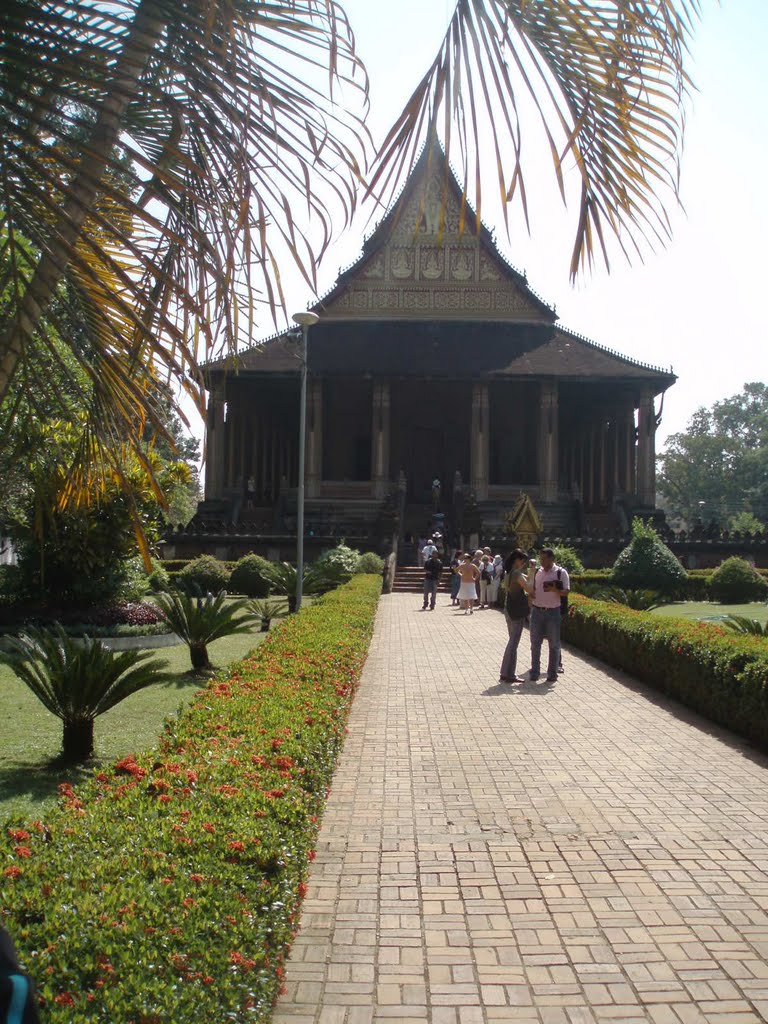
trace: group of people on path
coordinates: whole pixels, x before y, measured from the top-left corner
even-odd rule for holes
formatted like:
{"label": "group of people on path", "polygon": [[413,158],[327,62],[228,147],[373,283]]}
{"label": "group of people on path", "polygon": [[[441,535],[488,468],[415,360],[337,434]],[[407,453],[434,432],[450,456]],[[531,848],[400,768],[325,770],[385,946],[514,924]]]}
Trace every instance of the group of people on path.
{"label": "group of people on path", "polygon": [[[513,550],[506,560],[485,548],[474,553],[455,554],[451,564],[452,576],[451,603],[460,607],[465,615],[472,615],[476,602],[481,609],[495,606],[501,589],[503,593],[504,614],[509,636],[502,660],[499,682],[511,684],[527,680],[517,673],[517,653],[525,624],[529,623],[531,647],[531,667],[527,677],[529,681],[537,681],[541,674],[541,650],[545,638],[548,644],[547,682],[554,682],[562,671],[561,644],[561,620],[566,611],[570,582],[567,570],[557,564],[552,548],[542,548],[539,563],[520,548]],[[422,551],[425,577],[422,610],[434,610],[437,591],[443,568],[437,546],[430,540]]]}

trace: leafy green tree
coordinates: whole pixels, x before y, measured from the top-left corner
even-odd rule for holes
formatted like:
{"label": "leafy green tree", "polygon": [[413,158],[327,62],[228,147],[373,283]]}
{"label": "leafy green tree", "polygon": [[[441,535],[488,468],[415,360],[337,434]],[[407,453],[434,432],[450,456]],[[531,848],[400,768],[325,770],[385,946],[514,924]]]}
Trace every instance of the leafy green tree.
{"label": "leafy green tree", "polygon": [[768,521],[768,385],[758,382],[746,383],[741,393],[715,403],[710,409],[699,408],[690,420],[686,431],[673,435],[668,439],[665,452],[659,457],[658,488],[666,509],[685,518],[690,526],[699,518],[726,524],[729,518],[742,512],[750,512],[763,522]]}
{"label": "leafy green tree", "polygon": [[127,443],[116,445],[110,464],[95,458],[81,459],[82,448],[91,442],[86,420],[72,422],[50,421],[39,427],[37,442],[23,461],[26,483],[24,502],[7,527],[19,548],[23,590],[34,601],[60,606],[65,601],[85,606],[117,599],[131,569],[130,560],[137,555],[137,531],[141,531],[146,543],[158,538],[163,519],[158,493],[160,487],[168,491],[187,480],[188,468],[182,463],[167,463],[151,450],[140,459]]}
{"label": "leafy green tree", "polygon": [[94,719],[132,694],[167,678],[165,662],[153,659],[149,653],[135,651],[111,652],[97,640],[86,638],[76,640],[68,637],[59,624],[51,630],[29,629],[18,636],[5,639],[6,650],[0,653],[0,661],[7,664],[49,711],[61,719],[63,724],[62,757],[66,762],[80,762],[92,757],[94,746]]}
{"label": "leafy green tree", "polygon": [[727,521],[727,527],[730,532],[738,532],[742,534],[753,535],[759,535],[765,532],[766,528],[764,524],[755,516],[751,512],[745,511],[741,511]]}

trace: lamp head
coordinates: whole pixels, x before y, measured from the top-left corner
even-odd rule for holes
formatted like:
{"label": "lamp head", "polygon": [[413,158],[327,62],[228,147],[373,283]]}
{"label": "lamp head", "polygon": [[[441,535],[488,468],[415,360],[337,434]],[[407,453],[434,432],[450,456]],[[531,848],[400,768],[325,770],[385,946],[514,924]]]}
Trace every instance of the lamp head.
{"label": "lamp head", "polygon": [[319,316],[313,312],[309,311],[294,313],[292,317],[293,322],[299,325],[299,326],[308,328],[315,325],[319,320]]}

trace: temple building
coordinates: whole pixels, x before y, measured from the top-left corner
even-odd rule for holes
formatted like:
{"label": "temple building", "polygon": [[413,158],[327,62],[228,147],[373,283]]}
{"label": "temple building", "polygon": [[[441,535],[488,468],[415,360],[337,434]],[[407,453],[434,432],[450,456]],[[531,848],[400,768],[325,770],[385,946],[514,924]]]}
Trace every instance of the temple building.
{"label": "temple building", "polygon": [[[394,537],[421,533],[429,516],[438,509],[448,532],[487,534],[497,530],[522,493],[530,497],[548,535],[577,535],[595,527],[624,530],[634,512],[654,510],[657,400],[676,379],[673,374],[606,349],[559,325],[555,310],[529,287],[525,277],[507,262],[485,226],[479,227],[441,150],[425,150],[396,202],[365,244],[361,255],[314,308],[320,319],[308,332],[305,495],[308,540],[358,536],[368,547],[384,552]],[[250,537],[255,551],[294,531],[298,460],[301,339],[289,332],[205,367],[210,390],[205,499],[198,522],[228,524],[227,533]]]}

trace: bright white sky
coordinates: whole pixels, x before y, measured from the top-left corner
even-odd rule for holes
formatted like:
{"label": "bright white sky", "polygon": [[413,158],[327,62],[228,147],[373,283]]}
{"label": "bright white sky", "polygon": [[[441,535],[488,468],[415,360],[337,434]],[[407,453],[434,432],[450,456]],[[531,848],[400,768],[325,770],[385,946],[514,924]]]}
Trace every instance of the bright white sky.
{"label": "bright white sky", "polygon": [[[768,121],[768,0],[703,0],[703,16],[694,39],[689,71],[698,89],[689,100],[681,192],[685,211],[673,211],[673,239],[666,249],[629,268],[617,254],[610,275],[599,265],[573,287],[569,281],[569,260],[575,229],[575,209],[563,213],[558,197],[528,181],[528,190],[540,208],[534,211],[530,237],[518,228],[508,241],[499,213],[483,202],[483,220],[496,229],[497,242],[515,267],[526,271],[530,286],[557,309],[562,324],[628,356],[662,367],[672,366],[679,379],[666,397],[659,441],[684,428],[695,409],[741,390],[746,381],[768,379],[768,350],[763,305],[766,300],[768,225]],[[369,126],[378,143],[435,54],[454,6],[452,0],[389,0],[384,4],[363,0],[341,0],[356,34],[358,50],[370,74],[372,110]],[[350,264],[360,251],[361,235],[348,235],[330,251],[320,271],[320,294],[331,288],[340,267]],[[287,278],[289,311],[304,309],[313,300],[304,285]]]}

